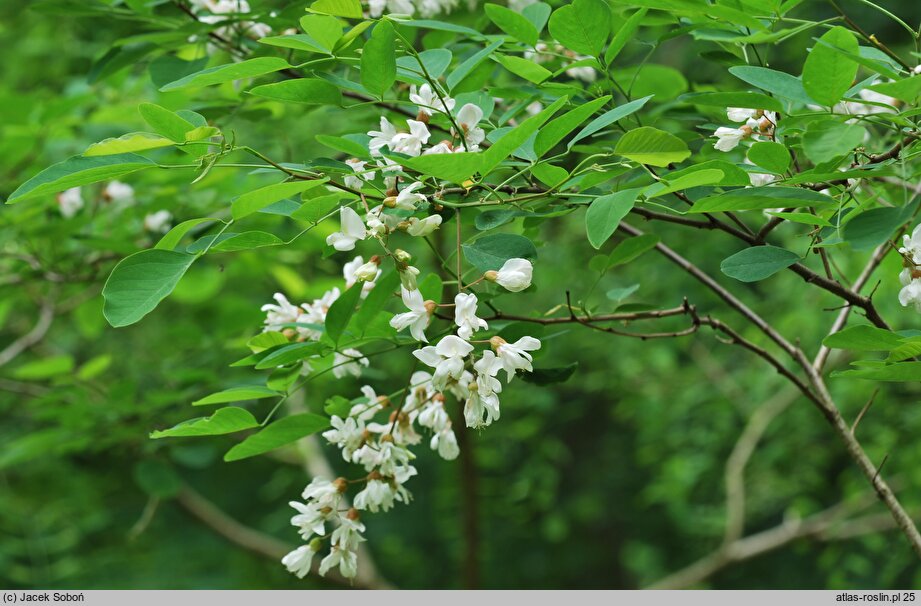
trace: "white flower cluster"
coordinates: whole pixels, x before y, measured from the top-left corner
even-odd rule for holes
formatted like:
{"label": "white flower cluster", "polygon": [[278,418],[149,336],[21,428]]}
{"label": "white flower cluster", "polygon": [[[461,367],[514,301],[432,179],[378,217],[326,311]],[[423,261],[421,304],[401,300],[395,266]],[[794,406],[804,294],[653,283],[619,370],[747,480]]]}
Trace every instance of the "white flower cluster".
{"label": "white flower cluster", "polygon": [[913,229],[912,235],[904,235],[903,240],[903,247],[898,250],[903,256],[906,266],[900,274],[900,280],[903,286],[899,294],[899,302],[906,307],[912,304],[917,312],[921,313],[921,223]]}
{"label": "white flower cluster", "polygon": [[[321,338],[328,310],[341,294],[339,287],[334,287],[323,294],[320,298],[297,306],[291,303],[283,293],[275,293],[274,297],[275,303],[263,305],[261,310],[266,313],[263,332],[279,332],[288,338],[301,342],[308,341],[317,341]],[[367,296],[381,272],[378,265],[380,260],[376,257],[366,263],[360,255],[343,266],[343,277],[347,289],[357,282],[363,282],[361,297]],[[331,371],[336,378],[343,378],[349,376],[359,377],[364,367],[369,367],[369,361],[358,349],[348,348],[334,354]],[[308,374],[313,370],[308,359],[303,362],[303,373]]]}
{"label": "white flower cluster", "polygon": [[[417,285],[418,269],[409,265],[412,256],[398,248],[392,253],[387,241],[395,232],[404,231],[411,236],[425,236],[441,224],[441,216],[434,213],[423,219],[405,216],[422,210],[430,201],[423,182],[413,182],[398,189],[400,165],[383,157],[384,149],[412,156],[428,153],[451,153],[460,149],[476,150],[486,136],[479,124],[484,114],[473,104],[463,105],[453,120],[461,132],[451,132],[460,145],[448,140],[425,151],[430,135],[426,124],[429,116],[452,112],[456,102],[426,86],[411,89],[411,100],[419,106],[419,120],[407,120],[408,132],[400,132],[384,117],[379,130],[370,132],[369,153],[377,165],[368,171],[366,162],[356,159],[348,162],[354,173],[346,176],[346,186],[359,192],[379,171],[386,181],[387,195],[378,206],[368,209],[363,219],[350,205],[340,207],[340,230],[328,236],[326,243],[337,251],[351,251],[363,240],[377,240],[399,270],[401,299],[407,310],[392,317],[389,324],[398,331],[408,330],[414,341],[428,343],[426,332],[438,307],[454,308],[454,334],[443,335],[435,345],[426,345],[412,352],[416,359],[432,369],[413,373],[408,386],[392,396],[378,396],[371,385],[362,386],[363,397],[352,401],[347,413],[331,416],[331,428],[322,437],[340,449],[344,461],[364,468],[361,478],[316,479],[304,490],[303,501],[290,503],[299,513],[291,519],[306,543],[281,560],[287,569],[301,577],[309,571],[315,554],[329,541],[329,551],[319,566],[320,575],[337,565],[342,576],[354,577],[357,572],[357,546],[364,540],[360,512],[389,511],[397,502],[408,503],[412,497],[404,484],[417,473],[410,448],[422,442],[422,433],[429,433],[428,446],[446,461],[458,457],[459,446],[446,405],[449,395],[463,405],[464,425],[475,429],[489,425],[500,417],[499,395],[504,387],[498,376],[502,370],[510,383],[518,371],[532,371],[532,353],[541,347],[540,341],[527,335],[510,344],[499,335],[476,340],[475,334],[490,329],[486,320],[478,316],[478,299],[471,287],[486,280],[512,292],[521,292],[531,285],[533,268],[529,259],[508,258],[498,270],[487,271],[477,280],[460,289],[452,304],[426,300]],[[313,303],[294,306],[281,293],[275,295],[276,304],[265,305],[265,331],[279,331],[290,339],[318,340],[330,305],[341,295],[335,287]],[[370,290],[380,274],[381,257],[374,256],[368,263],[358,256],[343,269],[347,286],[359,280]],[[352,371],[356,376],[367,362],[360,352],[348,349],[334,355],[360,359],[332,369],[338,378]],[[361,485],[349,509],[344,498],[350,485]],[[404,394],[398,407],[390,401],[399,394]]]}
{"label": "white flower cluster", "polygon": [[773,139],[777,120],[776,113],[771,111],[756,109],[728,107],[726,112],[728,120],[735,123],[745,123],[741,126],[725,127],[718,127],[713,135],[718,138],[714,146],[717,150],[725,152],[735,149],[743,139],[763,137]]}
{"label": "white flower cluster", "polygon": [[265,37],[271,34],[272,30],[269,25],[250,21],[233,21],[232,15],[239,14],[247,14],[251,12],[251,8],[247,0],[191,0],[191,4],[196,11],[196,17],[202,23],[215,24],[229,22],[229,24],[216,29],[215,33],[226,37],[241,33],[248,37],[257,39]]}
{"label": "white flower cluster", "polygon": [[[114,179],[104,187],[101,193],[102,199],[105,203],[110,204],[112,209],[117,212],[121,211],[135,203],[135,192],[132,186]],[[82,187],[73,187],[59,193],[56,199],[59,211],[64,218],[68,219],[76,216],[85,204]],[[143,220],[144,229],[154,234],[162,234],[169,230],[172,219],[172,215],[167,210],[160,210],[146,215]]]}

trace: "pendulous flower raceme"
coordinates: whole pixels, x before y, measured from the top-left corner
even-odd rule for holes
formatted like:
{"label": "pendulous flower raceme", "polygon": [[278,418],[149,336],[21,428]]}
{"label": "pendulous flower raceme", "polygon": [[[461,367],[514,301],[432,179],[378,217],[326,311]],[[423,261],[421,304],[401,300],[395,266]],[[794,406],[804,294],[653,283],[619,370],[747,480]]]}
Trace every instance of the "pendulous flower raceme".
{"label": "pendulous flower raceme", "polygon": [[[486,139],[483,108],[468,102],[457,109],[455,100],[427,84],[411,88],[410,101],[418,106],[418,120],[407,119],[405,131],[381,116],[378,130],[369,131],[368,153],[377,166],[356,158],[345,163],[352,172],[343,174],[343,184],[361,195],[360,199],[338,208],[339,229],[325,239],[332,251],[351,251],[360,246],[378,244],[380,252],[369,259],[358,255],[342,266],[345,290],[361,283],[360,299],[366,299],[379,285],[384,263],[391,264],[400,277],[399,298],[405,310],[390,317],[388,324],[401,335],[403,346],[417,345],[410,358],[429,369],[415,371],[407,384],[390,395],[378,395],[373,385],[363,385],[360,396],[331,412],[330,428],[321,435],[339,450],[343,460],[361,470],[353,478],[314,478],[297,501],[290,503],[297,513],[290,519],[305,542],[281,560],[289,571],[301,577],[309,572],[317,555],[320,575],[336,567],[341,575],[352,579],[358,572],[358,546],[364,541],[362,515],[387,511],[412,499],[407,484],[417,473],[413,449],[424,443],[446,461],[458,457],[460,450],[452,425],[458,421],[473,429],[487,426],[500,419],[501,370],[507,383],[519,372],[532,371],[532,353],[542,344],[528,335],[510,343],[494,332],[478,339],[491,326],[480,314],[477,288],[489,288],[489,282],[508,292],[522,292],[532,284],[533,266],[527,258],[511,258],[466,286],[461,283],[451,303],[428,299],[419,288],[422,271],[413,265],[413,254],[391,246],[395,237],[422,238],[440,228],[443,218],[438,212],[440,182],[406,179],[398,155],[413,157],[435,153],[475,152]],[[280,292],[262,310],[266,313],[264,331],[279,333],[292,342],[321,342],[330,308],[345,295],[335,286],[314,302],[296,305]],[[331,371],[335,378],[361,377],[372,361],[359,350],[344,344],[333,352]],[[449,119],[451,140],[430,142],[429,119]],[[301,374],[310,375],[321,361],[320,354],[304,358]],[[365,189],[387,192],[376,206],[367,205]],[[449,326],[432,326],[436,321]]]}

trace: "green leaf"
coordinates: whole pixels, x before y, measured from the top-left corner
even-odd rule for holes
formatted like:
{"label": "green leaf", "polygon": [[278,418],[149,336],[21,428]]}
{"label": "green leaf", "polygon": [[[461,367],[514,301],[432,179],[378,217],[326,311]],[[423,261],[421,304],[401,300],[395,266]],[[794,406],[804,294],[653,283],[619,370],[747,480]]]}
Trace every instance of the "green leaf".
{"label": "green leaf", "polygon": [[292,213],[291,217],[298,220],[305,221],[316,224],[338,209],[342,195],[338,193],[331,193],[329,194],[306,199],[301,207]]}
{"label": "green leaf", "polygon": [[538,385],[548,385],[567,381],[574,373],[578,367],[578,362],[573,362],[568,365],[563,367],[545,368],[535,368],[529,372],[521,374],[522,379],[526,382]]}
{"label": "green leaf", "polygon": [[865,128],[859,124],[848,124],[832,119],[811,122],[802,137],[802,143],[805,154],[814,164],[821,164],[850,153],[864,142],[867,132]]}
{"label": "green leaf", "polygon": [[652,198],[695,187],[719,184],[724,178],[723,170],[708,168],[688,172],[674,179],[669,175],[663,177],[662,181],[653,184],[646,188],[643,193],[648,198]]}
{"label": "green leaf", "polygon": [[340,88],[325,80],[314,78],[301,78],[257,86],[247,92],[252,95],[277,101],[299,103],[309,105],[330,105],[339,106],[343,103]]}
{"label": "green leaf", "polygon": [[635,34],[640,24],[647,14],[648,9],[644,6],[632,14],[616,32],[604,56],[604,62],[609,65],[611,64],[626,44]]}
{"label": "green leaf", "polygon": [[791,156],[789,150],[783,145],[778,143],[765,141],[761,141],[753,144],[749,149],[747,155],[748,159],[754,164],[775,174],[783,174],[788,168],[791,162]]}
{"label": "green leaf", "polygon": [[856,37],[847,29],[841,26],[835,26],[820,37],[809,53],[803,68],[803,86],[808,95],[822,105],[830,107],[836,104],[851,87],[857,74],[859,64],[835,49],[841,49],[844,53],[857,54],[860,49]]}
{"label": "green leaf", "polygon": [[186,134],[197,126],[184,119],[174,112],[153,103],[141,103],[138,108],[140,115],[150,126],[154,131],[176,142],[184,142],[186,139]]}
{"label": "green leaf", "polygon": [[755,66],[735,66],[729,68],[729,72],[738,78],[761,89],[776,95],[804,104],[815,103],[806,92],[800,79],[792,75],[767,68]]}
{"label": "green leaf", "polygon": [[608,102],[612,97],[604,96],[584,104],[546,123],[539,131],[534,146],[535,155],[541,157],[563,139],[567,135],[580,125]]}
{"label": "green leaf", "polygon": [[310,9],[313,12],[347,18],[354,19],[360,19],[363,17],[361,4],[359,0],[317,0],[311,4]]}
{"label": "green leaf", "polygon": [[325,324],[326,334],[332,339],[333,343],[338,344],[339,340],[356,310],[364,284],[364,282],[357,282],[338,298],[330,307],[327,313]]}
{"label": "green leaf", "polygon": [[720,267],[721,271],[726,275],[743,282],[753,282],[762,280],[794,264],[800,260],[799,256],[788,250],[772,246],[757,246],[745,249],[723,260]]}
{"label": "green leaf", "polygon": [[169,250],[175,249],[182,239],[190,230],[199,225],[204,223],[213,222],[217,220],[213,218],[196,218],[187,220],[179,224],[174,227],[158,241],[154,248],[156,249]]}
{"label": "green leaf", "polygon": [[832,373],[832,377],[847,377],[890,382],[914,382],[921,381],[921,362],[913,361],[882,366],[856,369],[836,372]]}
{"label": "green leaf", "polygon": [[514,234],[500,233],[489,235],[479,238],[472,243],[463,244],[462,248],[467,261],[481,271],[498,270],[509,258],[523,258],[531,260],[537,258],[537,251],[533,243],[527,238]]}
{"label": "green leaf", "polygon": [[308,357],[320,354],[325,350],[326,346],[318,342],[302,342],[286,345],[276,349],[272,349],[270,353],[261,358],[255,366],[256,370],[271,369],[296,363]]}
{"label": "green leaf", "polygon": [[162,300],[172,292],[176,285],[197,257],[193,255],[168,250],[152,249],[138,252],[123,259],[116,265],[106,282],[102,292],[105,302],[103,312],[106,319],[114,327],[121,327],[136,323],[155,308]]}
{"label": "green leaf", "polygon": [[488,3],[484,7],[485,12],[491,21],[505,33],[522,42],[530,46],[534,46],[538,41],[539,33],[535,27],[529,20],[519,13],[499,5]]}
{"label": "green leaf", "polygon": [[[220,240],[211,247],[210,252],[234,252],[264,247],[281,245],[285,242],[273,234],[262,231],[250,231],[246,232],[230,234],[225,233]],[[208,237],[201,240],[206,242],[204,250],[213,238]],[[198,252],[194,244],[188,248],[188,252]]]}
{"label": "green leaf", "polygon": [[693,213],[718,212],[746,210],[761,210],[771,208],[824,207],[834,204],[834,200],[823,194],[802,188],[773,186],[738,189],[700,199],[686,212]]}
{"label": "green leaf", "polygon": [[913,104],[921,94],[921,76],[914,76],[893,82],[889,82],[871,85],[868,89],[903,101],[909,104]]}
{"label": "green leaf", "polygon": [[844,349],[858,351],[889,351],[898,347],[903,343],[903,338],[894,332],[869,325],[855,325],[829,335],[823,339],[823,344],[829,348]]}
{"label": "green leaf", "polygon": [[246,217],[275,202],[291,197],[316,186],[323,182],[318,180],[298,180],[273,184],[241,195],[232,202],[232,216],[236,220]]}
{"label": "green leaf", "polygon": [[387,20],[378,22],[372,31],[370,38],[364,47],[361,56],[361,68],[360,73],[362,85],[370,92],[381,98],[386,91],[393,85],[396,79],[396,53],[394,28]]}
{"label": "green leaf", "polygon": [[615,153],[639,163],[662,167],[685,160],[691,153],[684,141],[671,134],[652,127],[641,127],[630,131],[622,136],[615,147]]}
{"label": "green leaf", "polygon": [[142,169],[155,166],[154,162],[136,154],[119,154],[93,157],[75,156],[45,169],[21,185],[9,196],[7,203],[12,204],[33,197],[60,192],[70,188],[117,178]]}
{"label": "green leaf", "polygon": [[609,111],[594,119],[580,131],[570,141],[568,145],[570,149],[579,141],[594,134],[595,133],[625,117],[634,113],[643,107],[652,96],[648,96],[642,98],[636,99]]}
{"label": "green leaf", "polygon": [[485,48],[479,51],[460,64],[446,79],[446,84],[449,90],[452,90],[466,78],[469,74],[481,64],[497,49],[503,44],[504,40],[497,40]]}
{"label": "green leaf", "polygon": [[325,49],[318,41],[314,40],[311,36],[303,34],[291,34],[289,35],[273,36],[260,39],[259,43],[271,46],[315,53],[329,53],[331,49]]}
{"label": "green leaf", "polygon": [[599,249],[616,230],[621,220],[633,209],[639,190],[634,188],[595,198],[587,210],[585,217],[586,232],[590,243],[595,249]]}
{"label": "green leaf", "polygon": [[564,95],[538,114],[529,118],[516,127],[505,133],[486,150],[483,155],[483,164],[480,169],[483,174],[487,174],[500,163],[506,159],[536,132],[568,99]]}
{"label": "green leaf", "polygon": [[292,67],[284,59],[273,57],[261,57],[246,60],[241,62],[222,65],[206,69],[187,76],[163,86],[158,90],[165,92],[192,87],[202,87],[237,80],[251,78]]}
{"label": "green leaf", "polygon": [[706,93],[691,93],[680,96],[679,100],[695,105],[712,106],[723,108],[732,107],[769,110],[777,112],[785,111],[783,105],[776,99],[760,93],[748,92],[708,92]]}
{"label": "green leaf", "polygon": [[128,153],[171,146],[175,143],[170,139],[156,134],[140,132],[134,132],[115,138],[109,138],[89,146],[84,153],[84,157],[103,156]]}
{"label": "green leaf", "polygon": [[889,240],[893,232],[900,226],[911,218],[917,205],[910,204],[904,207],[894,207],[876,208],[861,212],[848,221],[844,227],[844,238],[854,250],[862,251],[872,249]]}
{"label": "green leaf", "polygon": [[482,172],[484,153],[459,152],[450,154],[429,154],[411,158],[402,158],[398,161],[405,166],[420,173],[459,184],[463,184],[472,176],[478,172]]}
{"label": "green leaf", "polygon": [[336,47],[342,37],[343,25],[341,21],[335,17],[327,15],[313,14],[304,16],[300,20],[300,25],[310,39],[326,51],[331,54]]}
{"label": "green leaf", "polygon": [[383,311],[389,302],[394,298],[393,296],[400,285],[400,277],[398,271],[394,270],[383,275],[376,280],[375,286],[363,301],[355,317],[355,321],[356,325],[364,328],[370,326],[372,321],[379,313]]}
{"label": "green leaf", "polygon": [[349,138],[320,134],[315,137],[318,142],[330,148],[357,158],[368,157],[369,153],[368,147]]}
{"label": "green leaf", "polygon": [[610,254],[607,260],[606,269],[629,263],[654,247],[659,243],[659,237],[653,234],[642,234],[644,235],[629,238],[618,244]]}
{"label": "green leaf", "polygon": [[236,387],[221,391],[192,402],[192,406],[199,406],[260,399],[280,396],[280,393],[265,387],[257,386],[243,386],[241,387]]}
{"label": "green leaf", "polygon": [[260,431],[249,436],[242,442],[229,450],[224,457],[224,461],[231,462],[255,456],[275,449],[330,427],[329,418],[311,413],[304,413],[281,418]]}
{"label": "green leaf", "polygon": [[602,0],[575,0],[571,4],[567,4],[554,11],[549,20],[549,31],[554,38],[570,50],[593,57],[599,56],[611,30],[611,14],[607,3]]}
{"label": "green leaf", "polygon": [[166,430],[152,432],[150,436],[153,440],[168,437],[185,437],[219,435],[223,435],[257,427],[259,424],[250,412],[238,407],[227,407],[217,410],[212,416],[193,419],[186,421]]}
{"label": "green leaf", "polygon": [[526,80],[535,84],[539,84],[552,77],[552,72],[540,65],[528,59],[521,57],[506,55],[499,55],[493,58],[510,72]]}
{"label": "green leaf", "polygon": [[826,227],[833,227],[833,224],[829,221],[819,216],[808,213],[798,212],[779,212],[769,211],[768,214],[796,223],[811,225],[816,225]]}
{"label": "green leaf", "polygon": [[916,338],[907,339],[900,345],[892,349],[885,362],[896,362],[921,355],[921,338],[915,337]]}
{"label": "green leaf", "polygon": [[68,355],[57,355],[29,362],[18,367],[12,372],[13,377],[20,380],[44,380],[61,375],[71,373],[74,367],[74,361],[72,357]]}

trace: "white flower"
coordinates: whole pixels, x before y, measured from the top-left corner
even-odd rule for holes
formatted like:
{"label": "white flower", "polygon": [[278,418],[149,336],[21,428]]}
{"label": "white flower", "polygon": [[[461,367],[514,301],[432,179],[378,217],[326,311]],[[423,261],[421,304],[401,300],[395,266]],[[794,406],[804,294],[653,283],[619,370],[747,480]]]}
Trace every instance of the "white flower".
{"label": "white flower", "polygon": [[358,214],[351,208],[343,205],[340,209],[340,231],[329,235],[326,240],[326,243],[339,251],[348,251],[354,249],[356,241],[362,240],[366,237],[367,233],[365,225]]}
{"label": "white flower", "polygon": [[341,485],[339,480],[333,482],[321,477],[316,477],[305,488],[302,494],[302,498],[306,501],[315,500],[320,507],[329,507],[335,510],[340,502],[344,487]]}
{"label": "white flower", "polygon": [[526,259],[520,258],[513,258],[505,261],[502,267],[497,271],[489,271],[485,272],[484,276],[487,280],[495,282],[507,290],[514,292],[519,292],[526,289],[531,285],[533,270],[531,262]]}
{"label": "white flower", "polygon": [[348,375],[359,377],[362,371],[362,366],[369,367],[369,361],[358,349],[346,349],[341,352],[335,351],[332,370],[333,375],[337,378],[343,378]]}
{"label": "white flower", "polygon": [[751,129],[747,126],[742,128],[722,127],[717,128],[714,134],[718,139],[714,146],[718,150],[726,152],[730,151],[738,146],[739,142],[744,138],[751,135]]}
{"label": "white flower", "polygon": [[316,552],[310,545],[303,545],[283,557],[281,561],[288,571],[294,574],[299,578],[306,576],[310,571],[313,558]]}
{"label": "white flower", "polygon": [[354,578],[357,574],[357,554],[352,551],[348,551],[335,546],[328,555],[322,560],[318,572],[323,577],[329,570],[338,565],[340,574],[346,578]]}
{"label": "white flower", "polygon": [[355,158],[344,161],[357,175],[346,175],[344,178],[344,186],[354,189],[359,190],[364,186],[364,182],[370,180],[374,179],[375,171],[365,172],[366,162]]}
{"label": "white flower", "polygon": [[910,304],[914,306],[915,310],[921,313],[921,279],[912,279],[910,270],[906,268],[901,274],[900,278],[904,286],[900,291],[898,296],[900,304],[904,307],[910,306]]}
{"label": "white flower", "polygon": [[483,117],[483,112],[480,107],[471,103],[467,103],[457,113],[456,121],[463,132],[464,139],[466,143],[466,151],[471,152],[475,152],[479,150],[479,145],[485,138],[485,133],[483,129],[478,126]]}
{"label": "white flower", "polygon": [[418,105],[418,112],[431,116],[435,113],[449,113],[455,107],[455,100],[443,94],[441,100],[436,93],[428,83],[424,83],[417,89],[416,85],[411,85],[409,97],[410,101]]}
{"label": "white flower", "polygon": [[414,356],[426,365],[435,368],[432,380],[433,386],[439,390],[444,389],[450,379],[459,380],[464,372],[464,357],[473,352],[473,346],[464,340],[454,335],[447,335],[435,346],[428,346],[413,352]]}
{"label": "white flower", "polygon": [[903,255],[910,255],[912,260],[916,264],[921,265],[921,223],[914,228],[911,235],[903,235],[903,247],[899,248],[898,252]]}
{"label": "white flower", "polygon": [[429,428],[437,432],[442,430],[450,425],[450,419],[444,407],[444,398],[438,398],[427,403],[419,414],[417,418],[419,425],[425,427]]}
{"label": "white flower", "polygon": [[461,378],[447,387],[447,391],[451,393],[458,401],[462,401],[469,397],[470,393],[470,386],[475,383],[475,378],[473,374],[466,370],[461,374]]}
{"label": "white flower", "polygon": [[500,392],[502,387],[498,379],[494,378],[503,367],[502,361],[490,350],[486,350],[480,359],[474,365],[476,376],[477,391],[482,395]]}
{"label": "white flower", "polygon": [[131,204],[134,200],[134,189],[129,185],[120,181],[114,180],[107,184],[103,191],[103,195],[106,200],[113,202],[116,206],[121,207]]}
{"label": "white flower", "polygon": [[144,229],[150,232],[157,233],[165,233],[169,231],[172,214],[165,210],[160,210],[153,213],[146,215],[143,221]]}
{"label": "white flower", "polygon": [[[356,275],[356,271],[366,264],[362,256],[356,256],[353,260],[347,263],[343,267],[343,277],[346,284],[346,288],[350,288],[354,284],[359,281]],[[374,288],[376,279],[380,276],[381,271],[378,266],[377,272],[374,278],[370,280],[364,280],[362,295],[362,299]]]}
{"label": "white flower", "polygon": [[422,155],[443,154],[448,154],[456,152],[449,141],[444,140],[429,148],[422,153]]}
{"label": "white flower", "polygon": [[314,501],[304,504],[296,501],[292,501],[288,504],[299,512],[291,518],[291,524],[300,529],[299,533],[304,540],[308,540],[311,535],[316,535],[321,536],[325,534],[325,523],[330,516],[339,514],[334,510],[322,507]]}
{"label": "white flower", "polygon": [[414,290],[408,290],[405,288],[401,288],[401,296],[404,304],[410,311],[395,315],[390,321],[390,325],[398,331],[402,330],[409,327],[411,335],[418,341],[428,342],[424,332],[430,322],[431,312],[422,297],[421,293],[418,289]]}
{"label": "white flower", "polygon": [[[577,66],[568,68],[565,73],[572,78],[581,80],[590,83],[595,81],[596,77],[596,73],[593,67],[589,66]],[[580,55],[576,57],[577,61],[590,58],[590,57]]]}
{"label": "white flower", "polygon": [[378,264],[372,260],[355,269],[355,278],[359,281],[366,283],[372,283],[380,275],[381,271]]}
{"label": "white flower", "polygon": [[418,288],[416,277],[421,273],[415,266],[407,266],[406,268],[400,270],[400,276],[402,287],[408,290],[417,290]]}
{"label": "white flower", "polygon": [[366,215],[365,220],[368,226],[368,230],[372,235],[379,236],[385,235],[395,230],[399,225],[401,218],[384,212],[384,206],[380,205],[371,209]]}
{"label": "white flower", "polygon": [[82,191],[80,187],[73,187],[58,194],[57,201],[61,215],[66,218],[72,218],[84,205],[84,201],[82,197]]}
{"label": "white flower", "polygon": [[377,18],[381,16],[386,7],[388,13],[412,16],[416,9],[410,0],[369,0],[369,13],[372,18]]}
{"label": "white flower", "polygon": [[424,406],[434,398],[436,394],[431,382],[432,377],[430,373],[423,371],[415,371],[411,378],[404,404],[404,408],[410,411],[411,416],[418,414],[418,409]]}
{"label": "white flower", "polygon": [[367,421],[373,418],[377,413],[383,409],[383,405],[382,398],[378,396],[373,388],[369,385],[365,385],[360,388],[363,395],[368,401],[367,403],[359,403],[352,406],[348,415],[354,418],[358,421]]}
{"label": "white flower", "polygon": [[540,341],[532,337],[526,336],[513,343],[509,343],[498,337],[493,337],[491,340],[492,345],[501,361],[502,366],[507,373],[508,381],[512,380],[517,370],[525,370],[531,372],[533,369],[531,364],[532,356],[526,352],[538,350],[541,346]]}
{"label": "white flower", "polygon": [[501,391],[501,384],[495,376],[503,366],[501,361],[492,351],[488,350],[483,353],[483,357],[474,364],[477,374],[475,383],[469,386],[464,409],[465,421],[468,427],[479,427],[489,425],[500,417],[499,400],[496,394]]}
{"label": "white flower", "polygon": [[273,296],[277,304],[266,304],[261,307],[261,311],[266,312],[264,332],[271,331],[281,331],[288,327],[284,325],[297,323],[299,318],[302,313],[301,309],[291,304],[285,296],[281,293],[275,293]]}
{"label": "white flower", "polygon": [[752,186],[755,187],[765,186],[778,180],[778,176],[767,173],[763,173],[749,172],[748,176]]}
{"label": "white flower", "polygon": [[393,150],[393,141],[397,134],[396,128],[384,117],[380,118],[380,131],[370,131],[367,133],[371,138],[369,145],[369,149],[372,156],[381,154],[381,149],[386,146]]}
{"label": "white flower", "polygon": [[416,211],[416,202],[427,202],[427,198],[424,194],[414,193],[416,189],[423,187],[422,182],[415,182],[403,188],[393,200],[393,207],[404,210]]}
{"label": "white flower", "polygon": [[458,456],[460,451],[458,445],[455,434],[449,427],[434,434],[430,442],[430,448],[438,452],[439,456],[446,460],[453,460]]}
{"label": "white flower", "polygon": [[895,113],[894,108],[900,105],[899,100],[887,95],[868,89],[862,89],[857,93],[864,101],[883,104],[891,107],[882,107],[871,105],[865,105],[866,109],[866,113],[874,114],[885,113]]}
{"label": "white flower", "polygon": [[414,120],[407,120],[406,122],[410,129],[410,133],[399,133],[394,136],[390,148],[393,152],[400,153],[410,156],[420,156],[422,145],[426,144],[430,137],[430,133],[425,123]]}
{"label": "white flower", "polygon": [[330,423],[333,428],[322,433],[324,438],[341,449],[343,458],[347,461],[352,460],[353,453],[363,444],[364,440],[365,425],[363,421],[357,420],[351,416],[344,419],[334,415],[330,418]]}
{"label": "white flower", "polygon": [[378,510],[387,511],[393,507],[395,494],[389,483],[380,479],[370,479],[363,490],[357,493],[354,499],[354,505],[356,509],[377,512]]}
{"label": "white flower", "polygon": [[746,122],[750,119],[754,118],[758,111],[759,110],[745,108],[727,107],[726,111],[728,120],[739,123]]}
{"label": "white flower", "polygon": [[477,306],[477,298],[474,294],[462,293],[458,293],[455,298],[455,323],[458,327],[457,335],[465,340],[469,340],[473,333],[480,329],[488,329],[488,325],[486,321],[476,316]]}
{"label": "white flower", "polygon": [[409,217],[406,230],[409,235],[416,237],[423,237],[431,234],[442,224],[442,218],[440,215],[434,214],[420,220],[416,217]]}
{"label": "white flower", "polygon": [[544,108],[542,104],[538,101],[534,101],[525,107],[525,112],[529,115],[533,116],[539,114]]}

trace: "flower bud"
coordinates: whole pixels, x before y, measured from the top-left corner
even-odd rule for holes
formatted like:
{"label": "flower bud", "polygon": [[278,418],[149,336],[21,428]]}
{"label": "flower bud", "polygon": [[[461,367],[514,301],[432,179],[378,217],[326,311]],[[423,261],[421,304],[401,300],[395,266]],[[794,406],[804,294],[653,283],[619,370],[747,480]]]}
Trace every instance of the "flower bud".
{"label": "flower bud", "polygon": [[397,196],[393,195],[388,195],[382,202],[383,206],[390,208],[395,208],[396,204]]}
{"label": "flower bud", "polygon": [[339,493],[345,493],[348,487],[348,483],[347,479],[343,477],[340,477],[333,481],[334,486]]}
{"label": "flower bud", "polygon": [[437,303],[433,300],[426,300],[423,304],[426,311],[429,315],[433,315],[437,308]]}
{"label": "flower bud", "polygon": [[[380,261],[379,257],[374,257],[368,262],[360,266],[355,272],[355,280],[363,282],[371,282],[375,280],[378,274]],[[376,258],[378,262],[374,262]]]}
{"label": "flower bud", "polygon": [[412,259],[412,255],[406,251],[401,249],[397,249],[394,253],[396,260],[402,263],[409,263]]}
{"label": "flower bud", "polygon": [[317,552],[321,551],[323,547],[323,541],[320,537],[316,537],[310,541],[309,546],[312,551]]}
{"label": "flower bud", "polygon": [[348,510],[346,517],[350,520],[354,521],[358,521],[360,516],[358,510],[353,507]]}
{"label": "flower bud", "polygon": [[489,342],[491,347],[496,352],[500,346],[507,344],[507,341],[497,335],[490,338]]}
{"label": "flower bud", "polygon": [[498,276],[498,272],[494,270],[489,270],[484,273],[483,276],[487,281],[494,282],[497,280]]}

